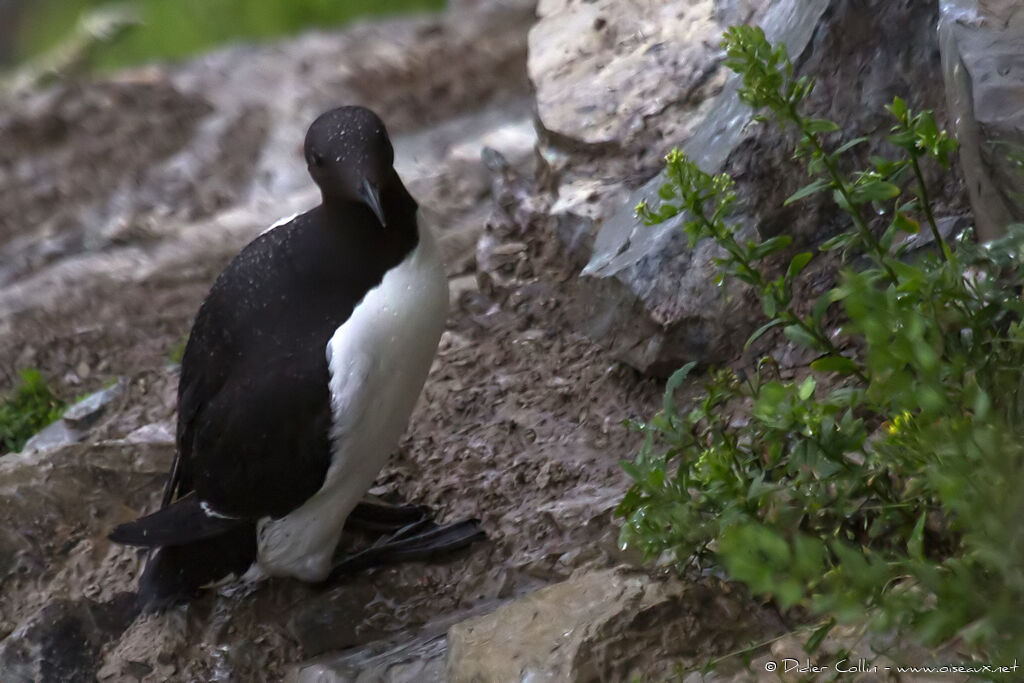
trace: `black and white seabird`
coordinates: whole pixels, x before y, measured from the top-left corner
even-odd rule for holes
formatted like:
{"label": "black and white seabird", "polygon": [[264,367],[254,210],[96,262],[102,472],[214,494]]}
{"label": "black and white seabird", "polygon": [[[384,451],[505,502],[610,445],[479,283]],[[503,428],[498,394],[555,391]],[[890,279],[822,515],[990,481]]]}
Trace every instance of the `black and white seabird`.
{"label": "black and white seabird", "polygon": [[[113,530],[113,541],[155,547],[140,581],[141,603],[158,606],[188,596],[198,588],[232,574],[287,576],[313,583],[327,579],[343,527],[398,443],[424,384],[444,327],[448,302],[447,282],[431,232],[417,220],[417,205],[393,169],[394,151],[382,121],[367,108],[347,106],[326,112],[314,121],[305,137],[304,152],[310,174],[322,191],[321,205],[269,229],[243,249],[216,280],[197,315],[182,359],[178,401],[177,449],[161,510]],[[432,546],[459,547],[481,536],[473,522],[422,531],[405,530],[396,539],[397,557],[413,557]]]}

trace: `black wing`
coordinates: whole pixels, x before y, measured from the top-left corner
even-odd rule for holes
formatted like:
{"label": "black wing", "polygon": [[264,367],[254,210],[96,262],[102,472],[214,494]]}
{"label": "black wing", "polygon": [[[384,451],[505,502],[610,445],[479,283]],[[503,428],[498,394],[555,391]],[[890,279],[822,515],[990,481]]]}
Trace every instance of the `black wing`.
{"label": "black wing", "polygon": [[214,509],[238,516],[262,516],[292,509],[314,493],[321,484],[330,461],[329,440],[330,410],[325,346],[336,328],[349,316],[358,298],[345,294],[352,290],[344,276],[345,244],[316,248],[309,233],[316,227],[312,214],[306,214],[257,238],[239,254],[217,280],[196,317],[182,361],[178,395],[177,451],[163,499],[164,506],[194,490]]}
{"label": "black wing", "polygon": [[198,313],[182,361],[178,398],[177,454],[165,492],[165,504],[193,490],[218,512],[243,517],[279,516],[297,507],[320,488],[330,462],[329,434],[331,419],[326,344],[369,289],[379,284],[387,270],[400,263],[418,243],[414,202],[406,221],[382,230],[369,211],[353,214],[343,226],[317,208],[259,237],[247,246],[221,274]]}
{"label": "black wing", "polygon": [[123,544],[147,547],[156,547],[168,545],[179,545],[222,535],[240,525],[240,519],[210,514],[195,495],[187,495],[172,504],[134,521],[118,525],[107,537],[112,541]]}

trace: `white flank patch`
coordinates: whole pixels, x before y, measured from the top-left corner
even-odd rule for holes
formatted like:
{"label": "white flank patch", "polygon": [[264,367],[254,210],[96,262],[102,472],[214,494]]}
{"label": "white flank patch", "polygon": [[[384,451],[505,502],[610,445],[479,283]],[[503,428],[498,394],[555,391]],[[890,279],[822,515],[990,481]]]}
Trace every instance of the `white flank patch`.
{"label": "white flank patch", "polygon": [[269,575],[290,576],[313,582],[325,579],[331,568],[331,560],[346,518],[368,489],[398,443],[425,382],[444,327],[448,303],[447,280],[430,230],[420,222],[420,240],[416,249],[400,264],[387,272],[379,285],[368,292],[347,321],[338,328],[325,349],[330,369],[330,387],[333,421],[331,433],[332,461],[321,489],[296,510],[281,519],[262,519],[258,525],[259,563]]}
{"label": "white flank patch", "polygon": [[289,223],[301,214],[299,213],[295,213],[291,215],[280,219],[276,222],[265,229],[260,233],[261,237],[264,233],[265,234],[278,227],[285,225]]}

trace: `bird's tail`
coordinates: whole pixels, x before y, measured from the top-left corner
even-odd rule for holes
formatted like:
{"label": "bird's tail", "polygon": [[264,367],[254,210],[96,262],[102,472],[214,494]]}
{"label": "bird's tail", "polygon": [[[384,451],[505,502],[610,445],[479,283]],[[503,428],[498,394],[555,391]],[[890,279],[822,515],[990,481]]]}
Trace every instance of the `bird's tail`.
{"label": "bird's tail", "polygon": [[140,580],[138,596],[140,607],[147,610],[159,609],[192,598],[201,588],[222,580],[231,575],[240,576],[257,560],[257,539],[255,522],[244,522],[221,535],[176,545],[161,546],[151,552]]}
{"label": "bird's tail", "polygon": [[129,523],[119,524],[108,536],[112,541],[123,544],[150,547],[157,547],[171,545],[180,545],[209,538],[219,537],[243,523],[245,519],[219,514],[198,500],[196,495],[192,494],[154,512]]}
{"label": "bird's tail", "polygon": [[216,513],[192,494],[135,521],[119,525],[108,537],[115,542],[152,548],[139,584],[139,606],[144,609],[156,609],[190,598],[203,587],[221,580],[232,574],[242,575],[257,558],[256,521]]}

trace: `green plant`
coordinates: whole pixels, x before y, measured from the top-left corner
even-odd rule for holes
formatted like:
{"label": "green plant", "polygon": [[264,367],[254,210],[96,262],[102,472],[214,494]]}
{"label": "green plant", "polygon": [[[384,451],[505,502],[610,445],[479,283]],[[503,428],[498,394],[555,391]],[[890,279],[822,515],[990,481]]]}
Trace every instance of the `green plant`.
{"label": "green plant", "polygon": [[[782,607],[823,615],[823,625],[807,643],[812,650],[836,622],[865,621],[869,628],[901,630],[931,645],[961,637],[978,656],[1015,658],[1024,637],[1024,536],[1018,521],[1024,517],[1024,409],[1018,396],[1024,381],[1024,226],[1009,226],[1005,239],[979,247],[967,233],[948,243],[939,232],[921,168],[927,160],[947,168],[957,144],[939,129],[931,112],[914,113],[899,97],[887,108],[895,119],[888,142],[902,152],[898,159],[872,157],[870,170],[843,171],[849,151],[867,139],[838,140],[838,125],[800,113],[814,80],[796,76],[783,46],[772,47],[758,27],[732,27],[724,37],[727,65],[742,76],[741,100],[799,134],[796,156],[805,160],[811,181],[786,202],[827,191],[849,218],[849,226],[819,248],[867,255],[868,267],[842,270],[838,283],[803,314],[793,297],[793,284],[816,254],[796,253],[781,276],[771,277],[765,258],[790,246],[786,235],[762,241],[743,240],[729,217],[737,200],[730,177],[707,175],[677,150],[668,155],[660,206],[638,205],[637,214],[651,224],[685,212],[684,228],[691,242],[712,238],[724,253],[717,262],[723,277],[735,277],[757,290],[767,320],[747,342],[780,325],[786,338],[818,355],[792,382],[782,380],[772,359],[764,359],[749,371],[717,370],[706,378],[700,398],[685,409],[675,403],[676,391],[695,366],[689,363],[669,379],[661,412],[637,427],[645,439],[634,461],[622,464],[634,482],[617,511],[624,520],[621,540],[651,556],[671,550],[680,566],[717,564]],[[916,232],[925,224],[936,249],[911,260],[897,235]],[[839,331],[826,322],[839,315]],[[733,416],[746,405],[749,417]]]}
{"label": "green plant", "polygon": [[38,370],[27,369],[20,372],[21,381],[4,403],[0,405],[0,443],[6,451],[19,452],[29,438],[41,429],[59,418],[63,413],[65,404],[53,394]]}
{"label": "green plant", "polygon": [[171,364],[180,364],[184,355],[188,340],[188,336],[184,335],[170,347],[167,353],[167,358]]}

